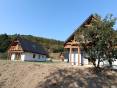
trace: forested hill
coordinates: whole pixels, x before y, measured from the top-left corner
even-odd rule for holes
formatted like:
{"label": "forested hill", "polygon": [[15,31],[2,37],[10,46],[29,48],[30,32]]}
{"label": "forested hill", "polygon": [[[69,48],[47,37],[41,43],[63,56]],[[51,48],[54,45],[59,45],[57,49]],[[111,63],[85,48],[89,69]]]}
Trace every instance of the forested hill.
{"label": "forested hill", "polygon": [[14,34],[14,35],[0,34],[0,53],[6,52],[10,44],[13,40],[14,39],[18,36],[21,36],[19,37],[24,38],[33,42],[37,42],[35,43],[40,44],[44,47],[45,47],[45,49],[49,52],[55,52],[53,53],[58,52],[62,52],[63,50],[63,43],[65,42],[53,39],[51,39],[40,37],[29,35],[22,35]]}

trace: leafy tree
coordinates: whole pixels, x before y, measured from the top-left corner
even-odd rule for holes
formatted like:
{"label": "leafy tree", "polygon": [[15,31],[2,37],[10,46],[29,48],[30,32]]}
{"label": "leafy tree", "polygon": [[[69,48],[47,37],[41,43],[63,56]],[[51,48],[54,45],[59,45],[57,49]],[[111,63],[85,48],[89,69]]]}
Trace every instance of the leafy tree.
{"label": "leafy tree", "polygon": [[11,42],[11,40],[7,34],[1,34],[0,37],[0,52],[2,52],[2,53],[6,51],[8,48]]}
{"label": "leafy tree", "polygon": [[[110,65],[111,66],[112,66],[112,62],[114,61],[117,56],[117,52],[115,51],[117,51],[115,47],[117,43],[117,36],[115,31],[113,27],[115,24],[116,18],[115,18],[111,15],[107,15],[103,20],[99,15],[95,14],[88,27],[83,27],[78,31],[81,33],[80,37],[78,33],[76,33],[76,40],[80,42],[81,44],[81,46],[84,50],[87,55],[86,57],[92,62],[95,67],[100,67],[100,62],[102,62],[106,60],[108,60],[108,61]],[[98,61],[97,65],[96,63],[96,58]]]}

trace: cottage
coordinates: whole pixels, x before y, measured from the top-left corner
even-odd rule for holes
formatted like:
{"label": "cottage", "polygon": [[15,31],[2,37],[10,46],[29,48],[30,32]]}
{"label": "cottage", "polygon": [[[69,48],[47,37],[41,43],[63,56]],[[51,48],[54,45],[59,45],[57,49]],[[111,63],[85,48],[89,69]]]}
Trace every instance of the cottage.
{"label": "cottage", "polygon": [[17,38],[14,40],[13,41],[10,46],[8,50],[8,59],[12,60],[12,61],[16,60],[27,61],[46,61],[47,52],[46,52],[42,46],[28,40],[21,38]]}
{"label": "cottage", "polygon": [[91,21],[94,17],[95,16],[91,15],[87,18],[89,19],[87,19],[82,23],[84,24],[79,25],[81,26],[77,28],[68,38],[65,42],[64,44],[65,52],[65,58],[69,60],[67,61],[73,65],[75,64],[76,65],[80,65],[89,64],[88,59],[85,59],[84,57],[84,53],[80,46],[80,43],[75,40],[75,34],[78,33],[79,33],[80,36],[80,33],[78,32],[80,28],[85,26],[89,26]]}
{"label": "cottage", "polygon": [[[79,35],[81,35],[79,30],[80,30],[81,27],[86,27],[90,26],[90,24],[92,20],[92,19],[96,19],[95,16],[91,15],[82,23],[84,24],[79,25],[81,26],[77,28],[68,38],[65,42],[64,44],[65,52],[65,57],[68,61],[70,63],[73,65],[87,65],[91,63],[88,61],[89,60],[85,58],[86,54],[80,46],[80,44],[77,40],[76,42],[76,33],[79,33],[77,35],[81,36]],[[103,62],[99,63],[102,65],[107,64],[109,64],[108,61]],[[112,63],[115,65],[117,65],[117,60]],[[98,61],[99,60],[96,60],[96,64]]]}

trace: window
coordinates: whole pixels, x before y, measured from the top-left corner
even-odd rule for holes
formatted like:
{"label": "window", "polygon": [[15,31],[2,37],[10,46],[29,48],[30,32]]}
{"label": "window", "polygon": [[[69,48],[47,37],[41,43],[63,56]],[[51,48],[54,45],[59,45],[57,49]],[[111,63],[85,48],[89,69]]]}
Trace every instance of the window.
{"label": "window", "polygon": [[33,58],[37,57],[35,56],[37,55],[33,54]]}
{"label": "window", "polygon": [[38,55],[39,60],[40,59],[40,55]]}
{"label": "window", "polygon": [[45,58],[44,54],[42,57],[43,58]]}
{"label": "window", "polygon": [[42,58],[46,58],[44,54],[42,57]]}

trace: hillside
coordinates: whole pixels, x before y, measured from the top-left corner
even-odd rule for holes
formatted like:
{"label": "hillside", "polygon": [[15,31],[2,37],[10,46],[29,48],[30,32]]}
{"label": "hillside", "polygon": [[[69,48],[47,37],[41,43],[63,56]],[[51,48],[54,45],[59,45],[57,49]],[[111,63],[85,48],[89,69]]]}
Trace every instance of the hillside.
{"label": "hillside", "polygon": [[82,66],[70,66],[69,64],[60,62],[47,63],[31,62],[15,62],[3,60],[0,60],[0,88],[116,88],[117,86],[117,75],[115,71],[108,71],[110,70],[100,73],[93,74],[89,69],[88,67]]}
{"label": "hillside", "polygon": [[12,35],[2,34],[0,36],[0,53],[5,52],[6,52],[9,46],[13,39],[14,39],[18,36],[21,36],[19,37],[24,38],[33,42],[37,42],[35,43],[40,44],[49,52],[56,52],[54,53],[58,52],[62,52],[63,50],[63,43],[65,42],[53,39],[51,39],[40,37],[29,35],[22,35],[16,34]]}

